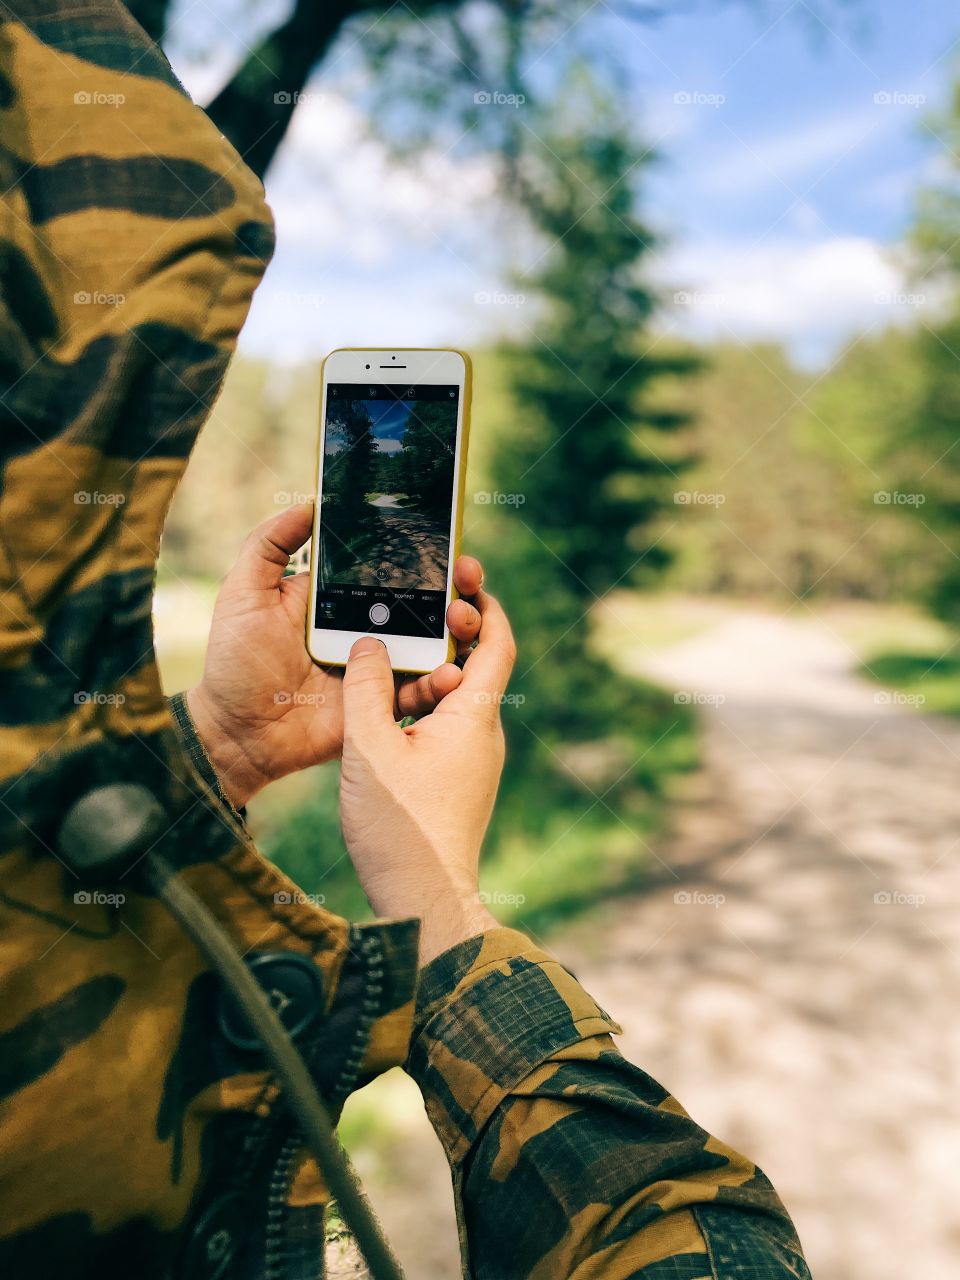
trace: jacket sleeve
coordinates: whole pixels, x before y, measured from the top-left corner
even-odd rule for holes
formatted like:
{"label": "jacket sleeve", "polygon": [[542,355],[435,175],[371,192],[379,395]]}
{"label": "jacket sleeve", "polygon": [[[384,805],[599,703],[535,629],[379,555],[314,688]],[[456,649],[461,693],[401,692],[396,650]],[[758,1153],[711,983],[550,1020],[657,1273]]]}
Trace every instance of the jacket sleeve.
{"label": "jacket sleeve", "polygon": [[428,1113],[452,1166],[465,1275],[476,1280],[763,1280],[809,1280],[793,1225],[771,1184],[757,1166],[701,1129],[662,1087],[618,1053],[610,1036],[620,1029],[558,962],[513,930],[499,928],[445,952],[423,971],[407,1068],[422,1089]]}

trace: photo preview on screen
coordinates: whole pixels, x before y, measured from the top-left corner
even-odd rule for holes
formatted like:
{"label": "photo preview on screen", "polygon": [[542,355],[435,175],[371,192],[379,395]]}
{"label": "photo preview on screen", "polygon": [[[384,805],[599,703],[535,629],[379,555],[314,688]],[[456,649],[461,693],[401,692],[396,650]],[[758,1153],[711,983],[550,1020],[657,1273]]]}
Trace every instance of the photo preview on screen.
{"label": "photo preview on screen", "polygon": [[321,494],[320,549],[315,625],[318,629],[366,631],[371,628],[394,635],[437,637],[443,636],[445,596],[451,550],[457,426],[460,390],[456,385],[434,385],[330,383],[327,390]]}

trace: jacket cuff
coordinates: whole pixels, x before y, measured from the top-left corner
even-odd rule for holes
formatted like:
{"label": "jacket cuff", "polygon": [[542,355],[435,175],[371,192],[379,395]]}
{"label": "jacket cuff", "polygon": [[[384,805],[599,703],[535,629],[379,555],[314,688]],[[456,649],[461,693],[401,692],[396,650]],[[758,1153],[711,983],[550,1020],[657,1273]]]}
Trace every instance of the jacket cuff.
{"label": "jacket cuff", "polygon": [[553,956],[535,946],[522,932],[499,927],[448,950],[426,966],[421,975],[410,1051],[405,1066],[422,1091],[428,1115],[452,1164],[462,1162],[501,1101],[541,1064],[567,1046],[595,1035],[619,1034],[621,1029]]}
{"label": "jacket cuff", "polygon": [[227,797],[222,788],[219,777],[201,741],[187,703],[185,692],[179,692],[166,700],[180,736],[183,747],[204,783],[210,788],[222,803],[241,824],[245,824],[247,808],[237,809]]}

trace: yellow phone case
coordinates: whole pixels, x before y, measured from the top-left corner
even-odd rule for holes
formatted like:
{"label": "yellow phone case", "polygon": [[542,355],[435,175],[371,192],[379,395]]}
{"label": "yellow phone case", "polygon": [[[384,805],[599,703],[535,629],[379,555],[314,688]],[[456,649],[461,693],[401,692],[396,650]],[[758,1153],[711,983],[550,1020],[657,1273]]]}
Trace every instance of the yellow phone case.
{"label": "yellow phone case", "polygon": [[[472,362],[467,352],[457,348],[418,348],[392,347],[375,350],[408,351],[430,351],[447,350],[457,353],[464,361],[464,384],[462,406],[462,421],[460,445],[460,458],[455,491],[455,516],[452,552],[454,560],[460,555],[468,453],[472,396]],[[315,499],[310,545],[310,567],[311,601],[313,600],[314,562],[319,507]],[[345,662],[318,661],[310,650],[310,639],[313,628],[313,610],[309,608],[306,623],[306,648],[312,659],[320,665],[332,667],[345,667]],[[314,475],[319,476],[322,423],[318,427]],[[326,364],[331,351],[321,363],[320,404],[322,409]],[[448,635],[447,661],[452,661],[457,653],[453,637]],[[404,668],[393,669],[408,674],[425,674],[430,668]],[[375,349],[349,347],[334,350],[359,352]],[[454,583],[450,600],[460,597]]]}

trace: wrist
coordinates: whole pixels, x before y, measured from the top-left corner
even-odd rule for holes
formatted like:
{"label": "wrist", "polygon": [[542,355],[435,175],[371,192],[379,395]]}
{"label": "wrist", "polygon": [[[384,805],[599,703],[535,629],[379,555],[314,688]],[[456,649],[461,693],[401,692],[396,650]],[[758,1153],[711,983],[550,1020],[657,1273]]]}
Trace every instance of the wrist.
{"label": "wrist", "polygon": [[197,734],[227,800],[238,810],[243,809],[254,795],[269,781],[251,758],[240,733],[236,732],[226,716],[221,715],[201,684],[185,693],[185,700]]}
{"label": "wrist", "polygon": [[421,903],[409,913],[420,918],[419,961],[422,968],[445,951],[493,928],[499,928],[500,924],[480,900],[478,889],[455,894],[448,892],[432,898],[424,894]]}
{"label": "wrist", "polygon": [[437,912],[421,917],[421,927],[419,945],[419,962],[421,967],[425,966],[444,952],[491,929],[499,928],[500,924],[478,900],[475,905],[462,907],[459,912]]}

